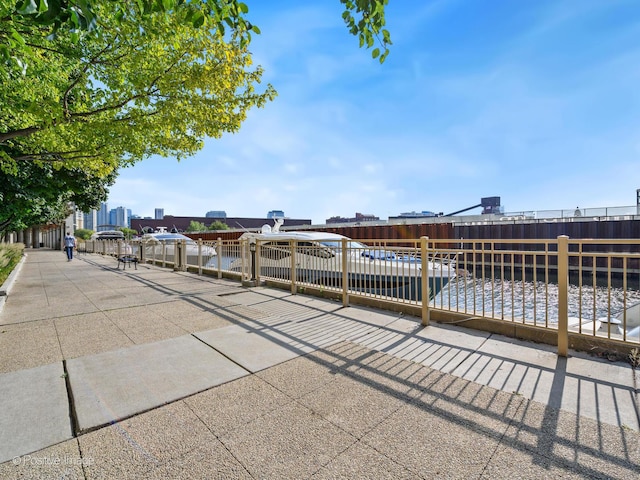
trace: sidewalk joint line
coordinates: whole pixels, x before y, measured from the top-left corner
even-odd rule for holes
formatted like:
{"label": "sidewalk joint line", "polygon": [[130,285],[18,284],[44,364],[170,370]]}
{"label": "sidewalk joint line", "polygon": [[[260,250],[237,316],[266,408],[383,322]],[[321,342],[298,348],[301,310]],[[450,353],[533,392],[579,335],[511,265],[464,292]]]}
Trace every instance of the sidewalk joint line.
{"label": "sidewalk joint line", "polygon": [[79,428],[79,424],[75,407],[75,403],[72,389],[66,362],[66,359],[63,359],[62,363],[63,367],[64,376],[67,395],[68,399],[69,413],[70,422],[72,433],[74,438],[78,436]]}
{"label": "sidewalk joint line", "polygon": [[198,337],[197,337],[195,333],[191,333],[190,336],[191,336],[208,347],[222,356],[227,359],[234,364],[238,366],[247,372],[251,375],[255,374],[254,373],[247,369],[247,368],[231,358],[229,356],[210,345],[203,340]]}

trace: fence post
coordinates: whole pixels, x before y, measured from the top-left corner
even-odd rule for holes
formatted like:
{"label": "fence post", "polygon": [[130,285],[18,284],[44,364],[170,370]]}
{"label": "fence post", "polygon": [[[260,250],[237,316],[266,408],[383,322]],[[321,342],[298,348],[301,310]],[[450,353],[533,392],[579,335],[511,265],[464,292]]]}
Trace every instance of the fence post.
{"label": "fence post", "polygon": [[558,348],[557,355],[565,357],[568,355],[568,264],[569,260],[568,251],[568,243],[569,237],[565,235],[557,236],[557,248],[558,252],[557,256],[558,288]]}
{"label": "fence post", "polygon": [[290,272],[291,272],[290,276],[291,286],[291,294],[294,295],[297,293],[297,287],[296,282],[297,284],[296,269],[296,250],[297,242],[294,238],[289,241],[289,247],[291,254]]}
{"label": "fence post", "polygon": [[147,258],[145,246],[146,246],[142,239],[138,239],[138,246],[141,264],[145,264],[147,262]]}
{"label": "fence post", "polygon": [[173,270],[175,271],[179,271],[180,267],[180,244],[178,240],[176,239],[177,240],[172,240],[173,248]]}
{"label": "fence post", "polygon": [[217,239],[216,248],[217,264],[218,278],[221,279],[222,277],[222,257],[221,259],[222,253],[222,239],[223,238],[219,237]]}
{"label": "fence post", "polygon": [[187,253],[186,240],[182,239],[180,242],[181,247],[180,252],[180,271],[187,271],[188,269],[188,260]]}
{"label": "fence post", "polygon": [[[249,278],[250,278],[250,272],[248,240],[244,239],[243,241],[241,238],[239,246],[240,250],[241,266],[241,281],[243,282]],[[249,276],[247,276],[247,272],[249,272]]]}
{"label": "fence post", "polygon": [[198,237],[197,245],[198,243],[198,275],[202,275],[202,239]]}
{"label": "fence post", "polygon": [[349,276],[348,267],[348,241],[345,237],[341,240],[342,244],[342,249],[341,247],[342,256],[341,260],[342,266],[341,270],[342,274],[342,288],[343,306],[345,307],[349,306],[348,281],[348,274]]}
{"label": "fence post", "polygon": [[428,237],[423,235],[420,239],[421,243],[421,294],[422,310],[421,314],[422,320],[421,322],[422,326],[428,326],[430,321],[429,302],[429,288],[428,263],[427,251]]}

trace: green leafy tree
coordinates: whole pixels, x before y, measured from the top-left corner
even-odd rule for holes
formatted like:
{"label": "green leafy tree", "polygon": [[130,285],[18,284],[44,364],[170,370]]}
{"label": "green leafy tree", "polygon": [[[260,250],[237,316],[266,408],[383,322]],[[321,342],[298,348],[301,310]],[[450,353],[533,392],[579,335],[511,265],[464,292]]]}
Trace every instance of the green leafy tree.
{"label": "green leafy tree", "polygon": [[189,225],[186,231],[189,232],[199,232],[206,231],[207,229],[206,225],[204,223],[192,220]]}
{"label": "green leafy tree", "polygon": [[345,8],[342,16],[351,34],[358,36],[360,47],[373,48],[371,52],[373,58],[378,58],[381,64],[384,62],[389,53],[388,46],[392,44],[390,34],[388,30],[384,28],[386,24],[385,13],[385,8],[389,0],[340,0]]}
{"label": "green leafy tree", "polygon": [[93,230],[87,229],[76,229],[74,233],[75,237],[85,240],[90,240],[92,235],[95,233]]}
{"label": "green leafy tree", "polygon": [[208,229],[211,230],[228,230],[229,226],[225,223],[219,220],[216,220],[209,225]]}
{"label": "green leafy tree", "polygon": [[[237,132],[249,108],[263,105],[276,95],[270,85],[261,92],[255,92],[263,71],[259,67],[251,70],[251,57],[246,48],[253,32],[260,31],[244,18],[249,8],[236,0],[139,0],[135,2],[116,2],[109,0],[0,0],[0,54],[16,62],[0,72],[0,164],[4,170],[17,168],[22,161],[52,162],[57,168],[75,166],[105,174],[153,155],[175,156],[179,159],[200,150],[204,137],[220,137],[224,132]],[[385,28],[384,7],[388,0],[341,0],[345,8],[343,16],[350,31],[359,36],[361,45],[372,47],[376,38],[386,51],[375,48],[371,55],[385,59],[390,38]]]}
{"label": "green leafy tree", "polygon": [[[99,197],[103,201],[118,169],[155,155],[172,156],[179,160],[200,150],[206,137],[218,138],[237,131],[251,108],[263,106],[277,95],[270,85],[259,89],[263,69],[253,66],[248,46],[252,34],[261,32],[247,20],[248,6],[238,0],[137,0],[133,2],[106,0],[0,0],[0,129],[0,174],[5,182],[0,184],[0,232],[63,219],[71,201],[94,208]],[[340,0],[345,9],[343,17],[350,32],[359,37],[361,46],[373,47],[372,56],[385,60],[391,40],[385,25],[384,10],[387,0]],[[76,182],[83,176],[86,184]]]}
{"label": "green leafy tree", "polygon": [[128,239],[128,240],[137,235],[139,233],[135,230],[127,227],[120,227],[119,230],[122,231],[126,239]]}
{"label": "green leafy tree", "polygon": [[103,177],[89,173],[80,168],[65,169],[57,170],[50,164],[25,163],[21,168],[9,173],[0,170],[0,232],[16,231],[34,225],[60,222],[72,212],[71,205],[75,204],[80,210],[85,211],[98,207],[101,202],[106,200],[109,186],[115,181],[116,175],[115,171]]}
{"label": "green leafy tree", "polygon": [[[245,17],[249,10],[246,4],[237,0],[136,0],[136,2],[118,2],[112,1],[110,6],[115,12],[115,19],[120,22],[129,20],[132,9],[142,16],[160,13],[168,15],[185,12],[180,18],[183,23],[198,28],[214,29],[222,34],[229,31],[238,36],[243,47],[251,41],[251,32],[260,33],[258,27],[251,24]],[[22,25],[32,25],[42,29],[47,35],[59,37],[63,34],[76,42],[85,33],[100,32],[104,24],[104,19],[101,15],[97,6],[101,0],[20,0],[16,2],[12,0],[1,0],[0,16],[5,22],[16,20]],[[373,47],[376,41],[381,48],[377,47],[372,51],[373,58],[379,57],[381,63],[385,60],[391,40],[389,32],[385,28],[385,10],[388,0],[340,0],[344,7],[343,18],[350,32],[359,38],[360,46]],[[14,50],[28,48],[21,35],[21,30],[8,25],[5,30],[10,33],[0,40],[0,53],[6,60],[19,59],[11,54]]]}
{"label": "green leafy tree", "polygon": [[[4,72],[0,89],[0,105],[5,106],[0,113],[0,159],[5,170],[18,167],[25,162],[49,162],[56,168],[79,167],[103,175],[153,155],[172,156],[180,159],[201,150],[204,137],[220,138],[225,132],[237,132],[251,107],[262,106],[276,95],[271,85],[257,92],[263,70],[252,67],[251,55],[236,37],[224,38],[218,33],[205,28],[195,28],[183,20],[190,10],[188,3],[180,4],[171,16],[158,11],[142,15],[134,8],[114,10],[107,0],[97,0],[91,3],[103,24],[98,35],[84,35],[76,43],[63,35],[49,41],[38,28],[26,29],[21,35],[32,51],[25,76],[14,68]],[[128,21],[118,20],[117,14],[125,12]]]}

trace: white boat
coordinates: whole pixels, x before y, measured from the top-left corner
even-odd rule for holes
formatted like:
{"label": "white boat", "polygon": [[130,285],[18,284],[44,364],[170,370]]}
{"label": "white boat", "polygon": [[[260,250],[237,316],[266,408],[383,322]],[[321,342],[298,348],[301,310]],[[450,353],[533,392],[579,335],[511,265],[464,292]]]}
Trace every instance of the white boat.
{"label": "white boat", "polygon": [[626,327],[627,330],[632,329],[636,327],[640,327],[640,302],[629,307],[618,315],[617,320]]}
{"label": "white boat", "polygon": [[91,239],[92,241],[99,240],[113,240],[117,241],[120,240],[125,241],[125,236],[123,232],[118,230],[107,230],[105,231],[99,231],[92,234]]}
{"label": "white boat", "polygon": [[131,245],[127,243],[123,232],[118,230],[107,230],[105,231],[100,231],[92,234],[90,241],[94,243],[93,248],[104,253],[116,255],[117,254],[132,254],[133,252]]}
{"label": "white boat", "polygon": [[[287,281],[291,279],[292,260],[291,256],[291,242],[295,240],[295,278],[297,282],[314,284],[338,289],[342,287],[343,242],[346,242],[347,249],[346,262],[347,278],[349,289],[384,296],[409,300],[422,300],[422,263],[414,249],[387,249],[371,247],[338,234],[313,231],[280,231],[281,220],[272,228],[265,224],[259,233],[245,232],[239,240],[259,244],[257,263],[260,267],[259,277],[269,277]],[[432,299],[456,273],[455,262],[442,259],[426,261],[427,267],[429,295]],[[237,259],[230,266],[231,271],[241,271],[244,265],[245,271],[251,259]]]}
{"label": "white boat", "polygon": [[588,319],[584,319],[577,317],[568,317],[568,329],[577,332],[590,335],[595,335],[597,331],[601,328],[602,323],[602,319],[592,320]]}
{"label": "white boat", "polygon": [[[175,254],[175,245],[184,241],[186,246],[186,254],[188,258],[188,262],[192,263],[199,253],[199,248],[198,243],[186,236],[179,233],[168,232],[163,228],[158,231],[153,233],[146,233],[141,237],[141,241],[145,249],[145,257],[149,259],[153,256],[157,259],[161,259],[164,245],[166,260],[172,262]],[[208,258],[216,255],[216,251],[214,247],[206,245],[202,245],[201,250],[201,255],[207,262]]]}

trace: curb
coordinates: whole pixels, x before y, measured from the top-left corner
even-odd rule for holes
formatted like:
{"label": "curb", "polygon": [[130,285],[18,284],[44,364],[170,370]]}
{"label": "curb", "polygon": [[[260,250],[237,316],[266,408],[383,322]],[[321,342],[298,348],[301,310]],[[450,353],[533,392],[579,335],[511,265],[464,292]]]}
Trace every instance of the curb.
{"label": "curb", "polygon": [[5,281],[0,287],[0,311],[1,311],[12,288],[22,267],[22,265],[25,263],[27,256],[25,252],[22,257],[16,266],[8,277]]}

